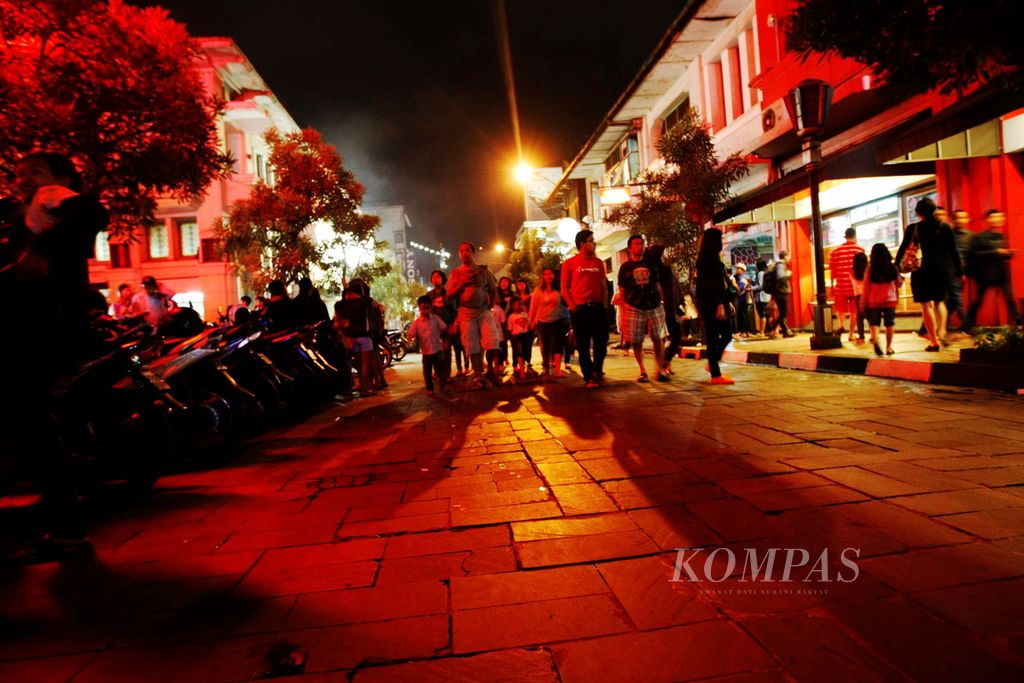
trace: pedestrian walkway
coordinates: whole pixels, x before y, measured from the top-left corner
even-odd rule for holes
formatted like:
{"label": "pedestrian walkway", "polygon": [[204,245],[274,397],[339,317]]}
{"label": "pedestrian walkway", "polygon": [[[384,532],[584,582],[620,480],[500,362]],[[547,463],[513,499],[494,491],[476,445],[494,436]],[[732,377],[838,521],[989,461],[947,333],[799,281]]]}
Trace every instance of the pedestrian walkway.
{"label": "pedestrian walkway", "polygon": [[[870,343],[858,344],[845,341],[840,349],[814,350],[810,349],[810,334],[802,333],[790,338],[736,337],[723,356],[723,362],[756,365],[801,370],[860,375],[938,384],[1012,391],[1024,388],[1024,366],[991,365],[961,362],[960,350],[973,348],[973,343],[967,334],[951,334],[949,346],[940,348],[938,353],[924,351],[927,341],[910,332],[895,334],[893,345],[895,355],[877,356]],[[683,350],[684,355],[699,359],[703,357],[703,348],[688,347]]]}
{"label": "pedestrian walkway", "polygon": [[[1011,681],[1024,671],[1024,413],[1020,399],[992,392],[750,366],[730,368],[737,385],[709,387],[701,364],[678,362],[672,383],[637,384],[633,360],[613,353],[608,364],[609,387],[586,392],[578,378],[468,392],[459,384],[450,400],[423,394],[417,356],[400,364],[386,393],[329,409],[305,423],[266,435],[234,461],[165,478],[149,499],[99,514],[93,525],[96,557],[6,571],[0,577],[0,681],[244,681],[291,674],[290,681],[683,681]],[[747,559],[762,563],[754,581]]]}

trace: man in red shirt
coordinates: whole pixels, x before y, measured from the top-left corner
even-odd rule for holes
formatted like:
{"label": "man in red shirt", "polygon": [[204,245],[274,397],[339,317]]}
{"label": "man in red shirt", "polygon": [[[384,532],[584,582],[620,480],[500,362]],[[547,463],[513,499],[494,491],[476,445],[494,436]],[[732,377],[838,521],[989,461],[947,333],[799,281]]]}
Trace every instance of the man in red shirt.
{"label": "man in red shirt", "polygon": [[[605,383],[603,365],[607,350],[608,336],[607,308],[608,304],[607,276],[604,262],[594,254],[596,247],[593,231],[581,230],[576,234],[575,241],[579,253],[564,262],[561,269],[562,295],[571,313],[572,326],[580,358],[580,365],[587,388],[595,388]],[[593,343],[593,360],[591,356],[591,343]]]}
{"label": "man in red shirt", "polygon": [[[856,242],[856,230],[852,227],[845,230],[845,242],[834,249],[831,253],[829,259],[829,267],[831,275],[833,297],[840,324],[840,334],[844,329],[849,330],[849,341],[854,341],[853,330],[853,324],[856,320],[857,312],[857,296],[853,274],[853,262],[855,255],[866,251]],[[844,322],[848,316],[850,322]]]}

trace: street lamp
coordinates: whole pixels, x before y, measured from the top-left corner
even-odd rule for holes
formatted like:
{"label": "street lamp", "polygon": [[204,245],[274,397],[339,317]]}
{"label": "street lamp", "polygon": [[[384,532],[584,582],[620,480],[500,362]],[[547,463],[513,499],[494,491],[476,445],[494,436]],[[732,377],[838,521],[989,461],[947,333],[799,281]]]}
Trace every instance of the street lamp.
{"label": "street lamp", "polygon": [[819,194],[819,166],[821,162],[820,135],[827,122],[832,94],[832,87],[820,80],[809,79],[801,82],[785,98],[786,108],[797,134],[801,138],[803,159],[807,171],[811,204],[811,229],[814,254],[816,305],[814,309],[814,333],[810,341],[811,349],[830,349],[843,347],[841,340],[833,331],[831,307],[827,303]]}

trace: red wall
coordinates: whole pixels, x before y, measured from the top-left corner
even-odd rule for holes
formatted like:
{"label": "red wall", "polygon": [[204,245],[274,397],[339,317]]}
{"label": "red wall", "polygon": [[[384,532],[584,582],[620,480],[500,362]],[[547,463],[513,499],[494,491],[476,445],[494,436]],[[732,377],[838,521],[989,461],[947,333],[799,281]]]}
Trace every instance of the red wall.
{"label": "red wall", "polygon": [[[1018,305],[1020,297],[1024,292],[1024,155],[1016,153],[997,157],[962,159],[937,162],[936,169],[938,194],[951,214],[954,210],[965,209],[971,217],[971,230],[978,232],[985,228],[984,212],[994,208],[1003,210],[1007,216],[1006,238],[1009,248],[1021,250],[1010,263],[1011,280]],[[1012,323],[1000,296],[991,293],[986,296],[986,304],[980,309],[977,322],[983,325],[1008,324]],[[973,297],[973,288],[968,281],[967,295]]]}

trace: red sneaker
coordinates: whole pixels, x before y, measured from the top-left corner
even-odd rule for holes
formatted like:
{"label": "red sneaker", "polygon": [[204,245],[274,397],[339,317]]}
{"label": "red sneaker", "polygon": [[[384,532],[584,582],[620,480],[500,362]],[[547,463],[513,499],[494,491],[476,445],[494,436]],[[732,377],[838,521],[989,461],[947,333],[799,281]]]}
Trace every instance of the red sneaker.
{"label": "red sneaker", "polygon": [[714,385],[732,385],[736,382],[731,378],[723,375],[718,377],[714,377],[710,379],[710,383]]}

